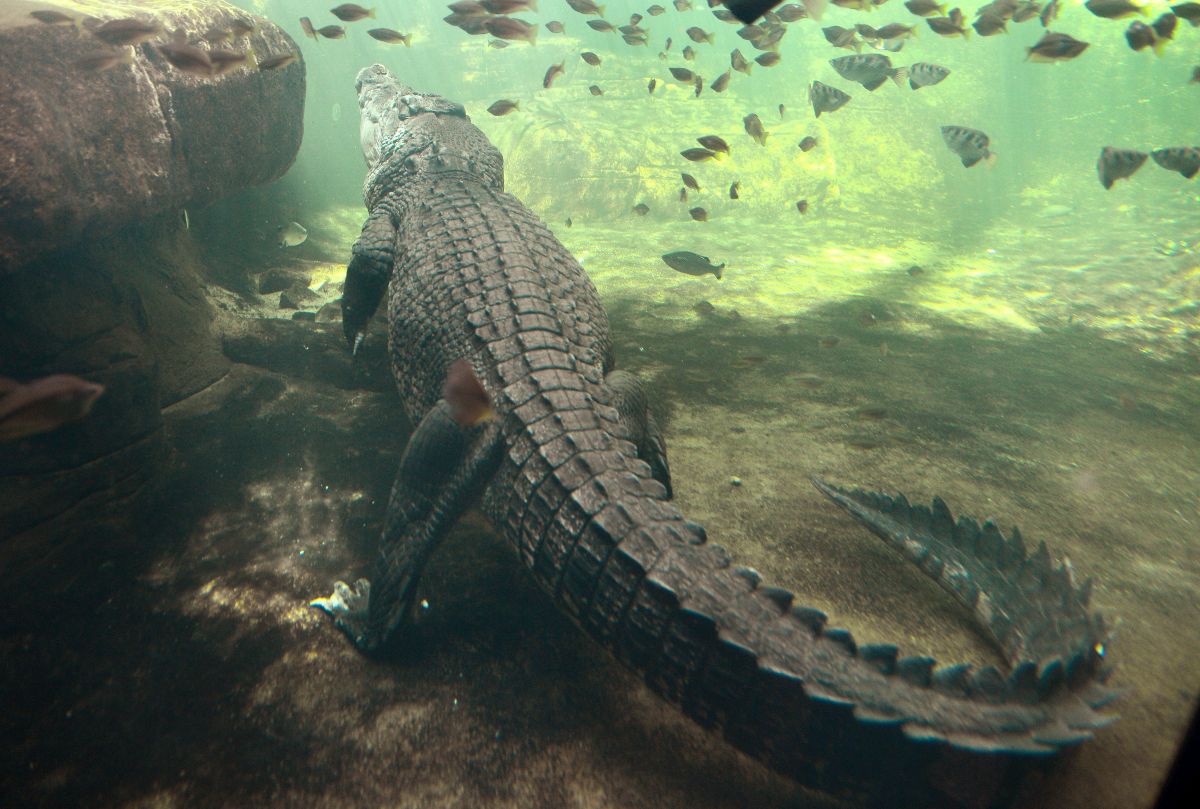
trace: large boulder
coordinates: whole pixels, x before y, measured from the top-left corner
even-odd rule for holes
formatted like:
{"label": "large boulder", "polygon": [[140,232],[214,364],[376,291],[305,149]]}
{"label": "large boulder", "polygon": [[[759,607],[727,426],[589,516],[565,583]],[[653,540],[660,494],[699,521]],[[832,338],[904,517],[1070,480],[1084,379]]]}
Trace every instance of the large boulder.
{"label": "large boulder", "polygon": [[[218,0],[166,3],[149,0],[115,0],[77,5],[67,0],[8,0],[0,5],[0,215],[0,273],[11,271],[46,253],[85,239],[93,239],[164,212],[202,205],[238,189],[279,178],[293,162],[301,142],[306,70],[300,60],[276,70],[239,69],[217,77],[185,73],[169,65],[158,48],[172,38],[166,33],[134,46],[133,61],[100,71],[82,68],[80,60],[99,52],[120,53],[122,49],[105,43],[94,32],[106,20],[132,18],[161,24],[164,32],[185,31],[190,43],[239,19],[257,26],[252,35],[221,46],[235,51],[250,48],[261,57],[298,50],[295,44],[278,26]],[[84,19],[78,26],[46,24],[31,16],[32,11],[57,11]]]}

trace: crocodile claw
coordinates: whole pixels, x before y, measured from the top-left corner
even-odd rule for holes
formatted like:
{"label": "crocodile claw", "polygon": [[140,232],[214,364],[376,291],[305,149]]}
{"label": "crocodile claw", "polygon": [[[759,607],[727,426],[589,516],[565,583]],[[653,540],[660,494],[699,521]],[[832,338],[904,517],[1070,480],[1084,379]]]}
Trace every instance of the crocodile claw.
{"label": "crocodile claw", "polygon": [[369,610],[370,582],[365,578],[359,578],[352,587],[341,581],[335,582],[334,591],[329,597],[317,598],[309,602],[309,606],[322,610],[332,618],[337,626],[361,649],[368,645],[366,636]]}

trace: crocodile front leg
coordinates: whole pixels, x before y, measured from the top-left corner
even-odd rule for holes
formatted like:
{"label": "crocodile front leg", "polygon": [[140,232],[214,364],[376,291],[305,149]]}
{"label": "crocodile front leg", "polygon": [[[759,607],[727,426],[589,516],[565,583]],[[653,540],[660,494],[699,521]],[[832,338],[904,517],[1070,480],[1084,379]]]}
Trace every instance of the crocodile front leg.
{"label": "crocodile front leg", "polygon": [[377,309],[387,288],[396,258],[396,223],[390,211],[381,208],[372,212],[364,224],[361,233],[352,248],[352,259],[347,268],[342,300],[343,330],[348,344],[356,355],[364,338],[367,324]]}
{"label": "crocodile front leg", "polygon": [[363,653],[379,653],[392,644],[414,607],[419,579],[430,557],[455,520],[497,468],[503,441],[498,424],[492,421],[482,428],[462,429],[452,418],[447,403],[441,399],[422,420],[406,447],[392,491],[372,581],[361,577],[352,588],[339,580],[331,597],[314,599],[309,605],[325,610]]}

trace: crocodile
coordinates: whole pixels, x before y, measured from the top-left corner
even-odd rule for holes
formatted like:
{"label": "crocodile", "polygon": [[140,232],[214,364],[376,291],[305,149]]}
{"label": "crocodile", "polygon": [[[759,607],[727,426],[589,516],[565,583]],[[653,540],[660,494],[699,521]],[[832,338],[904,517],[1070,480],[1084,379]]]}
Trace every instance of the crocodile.
{"label": "crocodile", "polygon": [[[1109,628],[1100,614],[1088,611],[1092,580],[1077,585],[1069,562],[1055,563],[1043,542],[1030,553],[1020,532],[952,514],[942,499],[922,507],[905,499],[813,480],[821,491],[916,564],[970,611],[1003,652],[1011,667],[938,666],[929,656],[901,656],[893,644],[862,644],[783,588],[767,585],[753,569],[740,566],[674,505],[664,439],[636,376],[615,368],[609,325],[597,291],[578,262],[535,215],[503,188],[503,158],[457,102],[405,86],[380,64],[357,75],[362,147],[368,166],[364,197],[369,213],[347,268],[342,307],[345,339],[356,353],[385,294],[388,353],[401,401],[415,428],[400,461],[371,578],[335,583],[332,595],[314,600],[363,653],[378,655],[402,646],[403,630],[414,612],[423,568],[458,516],[476,503],[549,597],[579,627],[694,721],[799,783],[872,806],[965,806],[998,801],[1012,788],[1014,765],[1072,747],[1115,718],[1099,711],[1118,694],[1107,686]],[[446,382],[452,369],[464,364],[490,402],[490,419],[458,419]],[[977,793],[988,778],[1007,787]]]}

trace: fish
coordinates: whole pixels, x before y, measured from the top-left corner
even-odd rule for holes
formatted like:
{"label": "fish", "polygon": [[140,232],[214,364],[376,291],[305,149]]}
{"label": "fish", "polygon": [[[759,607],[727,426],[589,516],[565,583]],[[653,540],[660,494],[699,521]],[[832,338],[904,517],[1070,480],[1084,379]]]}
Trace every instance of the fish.
{"label": "fish", "polygon": [[779,53],[774,51],[768,51],[757,56],[754,61],[764,67],[770,67],[774,66],[780,62],[781,58]]}
{"label": "fish", "polygon": [[860,83],[867,91],[874,91],[890,77],[898,86],[902,84],[907,74],[906,68],[893,68],[889,58],[881,54],[858,54],[834,58],[829,63],[843,78]]}
{"label": "fish", "polygon": [[75,61],[75,66],[82,70],[97,73],[104,72],[122,64],[131,65],[134,61],[134,53],[132,48],[124,48],[118,51],[97,51],[86,54]]}
{"label": "fish", "polygon": [[13,441],[54,430],[66,424],[82,419],[90,413],[95,402],[105,391],[105,387],[73,375],[57,374],[33,380],[24,384],[0,376],[0,441]]}
{"label": "fish", "polygon": [[642,21],[643,17],[641,14],[633,13],[630,18],[630,25],[636,26]]}
{"label": "fish", "polygon": [[752,65],[742,55],[739,50],[735,48],[731,53],[731,69],[750,75]]}
{"label": "fish", "polygon": [[686,202],[688,197],[687,190],[686,188],[681,188],[679,192],[679,196],[678,198],[680,202]]}
{"label": "fish", "polygon": [[498,16],[487,18],[482,24],[486,31],[497,38],[505,40],[523,40],[532,45],[536,44],[536,39],[538,26],[517,18]]}
{"label": "fish", "polygon": [[317,35],[329,39],[344,39],[346,34],[344,26],[329,25],[315,30]]}
{"label": "fish", "polygon": [[785,105],[781,103],[778,106],[778,110],[781,120],[785,115]]}
{"label": "fish", "polygon": [[285,226],[281,226],[278,230],[279,242],[279,248],[293,247],[301,245],[306,241],[308,233],[306,228],[296,222],[292,222]]}
{"label": "fish", "polygon": [[487,11],[493,14],[502,15],[523,11],[528,11],[537,12],[537,0],[478,0],[481,6]]}
{"label": "fish", "polygon": [[715,39],[713,34],[705,31],[697,26],[691,26],[684,31],[692,41],[698,44],[705,43],[712,45]]}
{"label": "fish", "polygon": [[917,26],[908,26],[898,23],[894,23],[883,26],[875,31],[877,38],[885,40],[902,39],[912,38],[916,36]]}
{"label": "fish", "polygon": [[861,44],[858,39],[854,29],[849,29],[839,26],[830,26],[822,29],[822,32],[828,42],[836,47],[851,49],[861,51]]}
{"label": "fish", "polygon": [[1048,28],[1049,23],[1057,19],[1060,9],[1060,4],[1059,0],[1051,0],[1043,7],[1039,16],[1039,20],[1044,28]]}
{"label": "fish", "polygon": [[1200,26],[1200,3],[1194,2],[1186,2],[1170,6],[1172,12],[1177,16],[1187,21],[1194,27]]}
{"label": "fish", "polygon": [[594,30],[601,32],[613,32],[617,30],[612,24],[602,19],[597,20],[588,20],[586,24]]}
{"label": "fish", "polygon": [[1027,49],[1027,60],[1038,62],[1047,62],[1067,60],[1077,57],[1089,47],[1089,43],[1080,41],[1067,34],[1046,31],[1042,38],[1033,46]]}
{"label": "fish", "polygon": [[669,71],[675,79],[681,82],[688,83],[694,83],[695,75],[690,69],[682,68],[670,67]]}
{"label": "fish", "polygon": [[490,14],[483,5],[475,0],[456,0],[456,2],[451,3],[447,6],[453,13],[464,17],[486,17]]}
{"label": "fish", "polygon": [[931,30],[943,37],[951,37],[960,36],[966,39],[969,35],[969,28],[963,25],[963,18],[960,10],[956,8],[951,11],[950,16],[940,17],[930,17],[925,19]]}
{"label": "fish", "polygon": [[916,16],[923,17],[930,17],[936,14],[946,15],[946,4],[940,4],[933,0],[908,0],[904,4],[907,9]]}
{"label": "fish", "polygon": [[703,87],[703,79],[698,73],[693,80],[694,88],[694,95],[698,98],[701,94]]}
{"label": "fish", "polygon": [[838,110],[851,100],[851,96],[840,90],[814,80],[808,89],[808,97],[817,118],[824,112],[830,112]]}
{"label": "fish", "polygon": [[282,68],[295,62],[299,59],[299,54],[295,52],[285,52],[283,53],[274,55],[258,60],[258,70],[263,71],[274,70]]}
{"label": "fish", "polygon": [[251,57],[248,53],[222,49],[210,49],[208,55],[213,66],[213,74],[218,75],[225,75],[250,63]]}
{"label": "fish", "polygon": [[764,128],[760,119],[754,112],[744,117],[743,121],[745,130],[752,139],[761,146],[765,146],[768,135]]}
{"label": "fish", "polygon": [[1100,182],[1106,190],[1110,189],[1116,180],[1127,178],[1133,175],[1144,163],[1148,157],[1146,153],[1130,149],[1119,149],[1111,147],[1103,147],[1097,162],[1097,170]]}
{"label": "fish", "polygon": [[507,99],[501,99],[494,102],[487,108],[487,112],[494,116],[501,117],[509,114],[520,109],[518,101]]}
{"label": "fish", "polygon": [[702,162],[714,159],[716,157],[716,153],[708,149],[702,148],[697,148],[693,147],[680,152],[680,155],[692,162]]}
{"label": "fish", "polygon": [[407,47],[411,47],[411,34],[406,34],[387,28],[374,28],[367,31],[368,36],[387,44],[402,44]]}
{"label": "fish", "polygon": [[806,136],[798,143],[798,146],[802,151],[807,152],[818,146],[818,139],[812,135]]}
{"label": "fish", "polygon": [[564,63],[561,62],[549,67],[546,72],[543,81],[543,87],[547,89],[550,88],[555,78],[564,73]]}
{"label": "fish", "polygon": [[299,20],[301,27],[305,35],[315,40],[319,40],[316,31],[311,22],[310,18],[306,17],[301,17]]}
{"label": "fish", "polygon": [[914,90],[938,84],[948,76],[951,71],[944,67],[935,64],[918,62],[908,66],[908,76],[910,87]]}
{"label": "fish", "polygon": [[1173,14],[1167,13],[1159,16],[1151,25],[1158,39],[1163,42],[1173,39],[1174,32],[1178,22],[1178,18]]}
{"label": "fish", "polygon": [[692,10],[692,5],[690,0],[673,0],[673,4],[676,10],[682,12]]}
{"label": "fish", "polygon": [[496,49],[503,49],[508,47],[510,43],[508,41],[497,39],[489,39],[487,43],[489,47]]}
{"label": "fish", "polygon": [[780,20],[785,23],[794,22],[808,17],[809,13],[805,7],[797,3],[789,3],[778,8],[776,12]]}
{"label": "fish", "polygon": [[726,154],[730,154],[730,148],[727,142],[721,137],[714,135],[708,135],[697,138],[697,140],[705,149]]}
{"label": "fish", "polygon": [[586,63],[592,66],[599,66],[601,63],[601,58],[596,54],[592,52],[582,52],[580,55],[582,60]]}
{"label": "fish", "polygon": [[651,16],[658,16],[665,13],[666,9],[663,6],[656,4],[649,6],[646,10],[647,14]]}
{"label": "fish", "polygon": [[203,49],[185,42],[175,42],[158,46],[157,50],[170,65],[181,72],[192,75],[211,76],[214,71],[214,66],[208,52]]}
{"label": "fish", "polygon": [[1200,65],[1193,68],[1192,76],[1189,80],[1189,84],[1194,83],[1200,83]]}
{"label": "fish", "polygon": [[715,266],[709,258],[690,251],[674,251],[661,256],[662,260],[673,269],[682,273],[698,277],[710,274],[714,275],[719,281],[722,277],[726,262]]}
{"label": "fish", "polygon": [[30,16],[42,23],[49,25],[66,25],[68,24],[79,25],[79,19],[73,16],[54,10],[38,10],[30,12]]}
{"label": "fish", "polygon": [[805,199],[801,199],[795,203],[798,211],[802,215],[806,213],[809,207],[809,202]]}
{"label": "fish", "polygon": [[732,200],[739,200],[740,181],[735,181],[730,185],[729,192],[729,198]]}
{"label": "fish", "polygon": [[623,34],[622,37],[626,44],[633,46],[648,46],[648,36],[644,35],[640,35],[636,36]]}
{"label": "fish", "polygon": [[588,88],[590,93],[594,96],[599,96],[603,94],[603,90],[597,85],[592,85]]}
{"label": "fish", "polygon": [[559,21],[550,21],[545,24],[545,28],[552,33],[561,34],[565,32],[565,27],[563,23]]}
{"label": "fish", "polygon": [[1039,3],[1034,0],[1022,0],[1012,14],[1012,21],[1016,23],[1021,23],[1035,18],[1039,16],[1041,12],[1041,7]]}
{"label": "fish", "polygon": [[689,210],[689,214],[694,221],[706,222],[708,218],[707,211],[701,207],[694,207]]}
{"label": "fish", "polygon": [[987,37],[1002,33],[1007,33],[1007,21],[1003,19],[990,14],[983,14],[976,19],[972,26],[977,33],[982,37]]}
{"label": "fish", "polygon": [[577,12],[584,15],[604,16],[604,6],[599,6],[590,0],[567,0],[568,5]]}
{"label": "fish", "polygon": [[682,51],[682,55],[685,60],[690,61],[695,61],[695,53],[694,49],[689,46],[685,46]]}
{"label": "fish", "polygon": [[994,154],[989,150],[990,138],[982,131],[961,126],[949,125],[941,127],[942,136],[947,146],[961,159],[963,166],[968,168],[983,160],[994,161]]}
{"label": "fish", "polygon": [[706,300],[702,300],[693,305],[692,309],[697,315],[704,316],[712,316],[716,311],[716,307],[710,302]]}
{"label": "fish", "polygon": [[495,419],[496,413],[486,390],[466,358],[459,358],[449,367],[442,391],[442,397],[448,405],[451,417],[460,427],[467,429]]}
{"label": "fish", "polygon": [[710,87],[714,92],[720,93],[726,90],[731,80],[731,70],[727,70],[719,76],[713,82]]}
{"label": "fish", "polygon": [[697,181],[692,175],[685,173],[681,173],[681,178],[683,183],[686,188],[689,188],[698,192],[702,190]]}
{"label": "fish", "polygon": [[1162,168],[1179,173],[1186,179],[1193,179],[1200,170],[1200,147],[1169,147],[1155,150],[1151,152],[1151,158]]}
{"label": "fish", "polygon": [[567,228],[568,228],[572,227],[573,223],[573,221],[572,217],[568,216],[565,221],[564,223]]}
{"label": "fish", "polygon": [[1085,8],[1095,16],[1110,19],[1120,19],[1137,14],[1145,16],[1149,13],[1146,7],[1137,5],[1129,0],[1088,0],[1084,4]]}
{"label": "fish", "polygon": [[1149,47],[1153,48],[1157,54],[1160,54],[1166,43],[1160,42],[1152,27],[1139,21],[1135,21],[1130,24],[1124,35],[1130,48],[1137,52]]}
{"label": "fish", "polygon": [[649,95],[653,95],[657,85],[657,78],[651,78],[648,83],[647,89]]}
{"label": "fish", "polygon": [[644,216],[648,214],[650,210],[649,206],[644,203],[638,203],[632,208],[633,212],[639,216]]}
{"label": "fish", "polygon": [[368,9],[353,3],[344,3],[330,10],[330,12],[340,20],[344,22],[355,22],[367,18],[373,18],[376,16],[374,8]]}
{"label": "fish", "polygon": [[163,26],[157,22],[146,22],[133,18],[109,20],[93,30],[93,34],[107,44],[114,46],[122,46],[135,45],[163,34]]}

